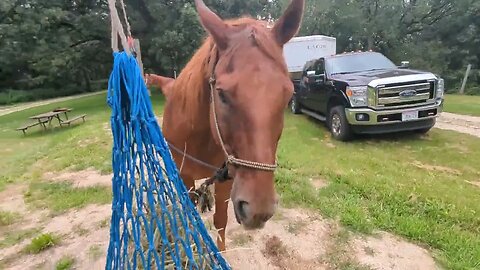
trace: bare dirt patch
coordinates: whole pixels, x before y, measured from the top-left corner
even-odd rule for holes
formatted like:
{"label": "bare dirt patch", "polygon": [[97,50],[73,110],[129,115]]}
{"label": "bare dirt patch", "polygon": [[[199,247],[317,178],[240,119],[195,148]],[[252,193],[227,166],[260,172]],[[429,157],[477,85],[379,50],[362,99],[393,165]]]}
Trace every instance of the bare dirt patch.
{"label": "bare dirt patch", "polygon": [[455,114],[452,113],[442,112],[438,118],[435,127],[440,129],[451,130],[467,134],[478,137],[480,137],[480,117],[471,116]]}
{"label": "bare dirt patch", "polygon": [[101,143],[101,139],[97,137],[92,137],[87,139],[81,140],[80,140],[77,142],[78,146],[83,148],[93,144],[96,144]]}
{"label": "bare dirt patch", "polygon": [[430,255],[428,251],[418,246],[400,239],[400,238],[387,233],[381,232],[377,236],[365,237],[357,237],[351,241],[351,246],[355,254],[355,259],[360,263],[373,269],[384,270],[435,270],[440,269]]}
{"label": "bare dirt patch", "polygon": [[329,148],[336,148],[336,144],[335,146],[334,144],[330,142],[326,142],[325,145]]}
{"label": "bare dirt patch", "polygon": [[[109,240],[109,226],[102,227],[98,225],[111,215],[111,205],[90,205],[80,210],[73,210],[63,215],[55,217],[37,226],[42,227],[42,233],[50,232],[61,237],[60,243],[52,248],[46,250],[40,254],[32,255],[23,254],[21,250],[29,243],[29,239],[9,248],[2,250],[0,257],[0,262],[7,262],[8,269],[55,269],[55,265],[62,257],[69,256],[74,258],[77,263],[74,269],[100,269],[104,268],[105,262],[105,254]],[[93,246],[97,251],[97,256],[92,257],[91,252]],[[80,226],[84,233],[79,235],[78,231]]]}
{"label": "bare dirt patch", "polygon": [[443,166],[433,165],[424,164],[418,161],[414,161],[412,164],[417,167],[429,171],[434,171],[446,173],[450,174],[461,175],[461,172],[455,169]]}
{"label": "bare dirt patch", "polygon": [[480,188],[480,181],[465,181],[469,184]]}
{"label": "bare dirt patch", "polygon": [[[338,269],[345,265],[354,265],[361,264],[374,269],[437,269],[435,263],[426,250],[383,232],[379,237],[356,237],[350,240],[349,235],[339,237],[339,231],[344,231],[335,221],[327,220],[315,213],[302,209],[292,209],[280,208],[275,215],[262,230],[246,231],[235,220],[231,201],[229,207],[229,220],[227,230],[227,250],[223,255],[234,269]],[[23,230],[29,228],[39,230],[34,236],[41,233],[51,233],[61,238],[59,244],[36,255],[25,254],[21,251],[30,243],[32,237],[25,238],[15,245],[0,249],[0,264],[8,269],[54,269],[59,259],[70,256],[75,260],[74,269],[103,269],[109,240],[109,220],[111,216],[111,205],[90,205],[84,208],[72,210],[62,215],[52,216],[45,210],[32,212],[26,207],[22,195],[26,186],[10,186],[0,194],[0,207],[9,209],[15,205],[18,212],[24,215],[22,223],[14,224],[12,230]],[[213,222],[213,211],[202,214],[207,228],[212,231],[212,237],[215,237]]]}
{"label": "bare dirt patch", "polygon": [[43,179],[50,181],[55,181],[68,182],[72,183],[74,187],[80,188],[84,187],[101,186],[111,186],[112,182],[112,174],[104,175],[100,174],[97,170],[91,169],[79,171],[73,172],[64,172],[59,174],[57,173],[48,173],[44,174]]}
{"label": "bare dirt patch", "polygon": [[[24,197],[24,192],[29,189],[26,185],[20,184],[18,185],[12,185],[2,192],[0,192],[0,210],[13,212],[18,215],[18,218],[14,224],[8,226],[1,231],[0,232],[0,240],[4,239],[4,238],[8,232],[16,231],[17,232],[22,231],[33,230],[37,229],[37,225],[48,218],[48,211],[44,210],[37,210],[34,212],[30,212],[25,202]],[[1,262],[1,255],[0,260]]]}
{"label": "bare dirt patch", "polygon": [[107,134],[111,134],[111,129],[110,122],[107,122],[103,124],[103,129]]}
{"label": "bare dirt patch", "polygon": [[9,187],[0,193],[0,210],[7,211],[14,211],[20,213],[26,213],[27,208],[23,199],[23,193],[29,188],[24,185],[10,185]]}
{"label": "bare dirt patch", "polygon": [[[276,217],[269,221],[263,230],[246,231],[235,221],[232,203],[229,204],[229,221],[227,227],[227,251],[223,254],[233,269],[306,269],[325,269],[324,265],[319,259],[322,255],[326,253],[326,244],[329,239],[330,222],[324,219],[320,216],[301,209],[279,209]],[[212,212],[209,212],[207,218],[211,219]]]}
{"label": "bare dirt patch", "polygon": [[318,190],[319,190],[328,186],[328,182],[324,179],[320,178],[309,178],[310,182],[315,189]]}

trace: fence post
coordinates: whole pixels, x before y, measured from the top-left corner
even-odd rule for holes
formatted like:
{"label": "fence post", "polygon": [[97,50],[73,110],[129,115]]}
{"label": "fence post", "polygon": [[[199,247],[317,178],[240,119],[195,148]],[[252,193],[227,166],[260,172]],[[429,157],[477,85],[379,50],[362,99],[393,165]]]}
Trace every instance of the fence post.
{"label": "fence post", "polygon": [[462,83],[459,93],[463,95],[464,93],[465,88],[468,78],[471,68],[471,64],[468,64],[467,67],[467,69],[463,80]]}

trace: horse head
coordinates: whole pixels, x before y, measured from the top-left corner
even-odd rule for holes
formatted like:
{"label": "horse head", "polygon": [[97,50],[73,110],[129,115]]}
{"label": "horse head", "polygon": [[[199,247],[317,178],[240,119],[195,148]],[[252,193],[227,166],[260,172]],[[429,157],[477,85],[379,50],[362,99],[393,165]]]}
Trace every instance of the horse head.
{"label": "horse head", "polygon": [[293,0],[285,12],[270,29],[264,22],[248,18],[231,21],[223,21],[200,0],[194,0],[201,23],[213,41],[216,53],[213,57],[209,71],[211,76],[210,85],[211,89],[210,122],[212,133],[217,144],[221,145],[228,160],[230,173],[234,180],[231,195],[237,221],[247,229],[261,228],[273,215],[278,203],[278,196],[275,190],[274,179],[277,146],[282,133],[285,109],[293,93],[293,88],[283,55],[283,45],[291,39],[298,31],[301,23],[304,7],[304,0]]}

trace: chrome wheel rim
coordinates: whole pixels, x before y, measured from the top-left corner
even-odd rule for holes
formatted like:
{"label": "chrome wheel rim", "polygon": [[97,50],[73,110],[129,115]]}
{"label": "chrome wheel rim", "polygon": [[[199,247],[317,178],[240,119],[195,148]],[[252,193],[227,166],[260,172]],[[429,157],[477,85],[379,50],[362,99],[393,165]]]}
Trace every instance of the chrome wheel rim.
{"label": "chrome wheel rim", "polygon": [[295,99],[292,99],[291,104],[291,111],[294,112],[296,111],[296,104]]}
{"label": "chrome wheel rim", "polygon": [[340,117],[336,114],[334,114],[331,121],[332,122],[331,127],[332,127],[332,131],[335,135],[339,135],[341,131],[341,122]]}

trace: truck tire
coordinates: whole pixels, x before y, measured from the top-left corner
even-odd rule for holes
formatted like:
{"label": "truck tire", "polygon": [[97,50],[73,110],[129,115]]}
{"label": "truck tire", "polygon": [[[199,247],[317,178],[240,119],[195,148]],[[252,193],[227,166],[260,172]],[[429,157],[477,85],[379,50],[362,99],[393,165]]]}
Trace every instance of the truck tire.
{"label": "truck tire", "polygon": [[290,109],[293,114],[300,114],[301,112],[301,106],[298,101],[295,95],[293,95],[290,102]]}
{"label": "truck tire", "polygon": [[347,141],[352,139],[354,134],[346,118],[345,109],[342,105],[338,105],[340,106],[335,106],[330,109],[329,113],[329,117],[327,123],[328,123],[328,127],[334,139],[341,141]]}

